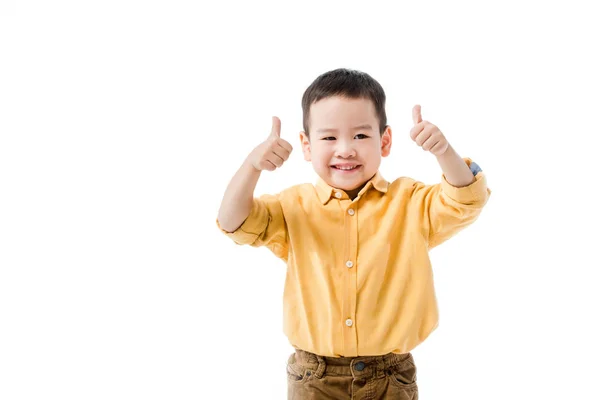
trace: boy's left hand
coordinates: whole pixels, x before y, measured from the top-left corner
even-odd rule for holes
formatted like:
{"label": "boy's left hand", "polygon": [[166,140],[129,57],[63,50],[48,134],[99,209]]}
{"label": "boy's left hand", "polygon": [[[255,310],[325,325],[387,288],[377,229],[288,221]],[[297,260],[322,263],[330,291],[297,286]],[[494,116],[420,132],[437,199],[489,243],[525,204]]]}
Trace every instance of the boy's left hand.
{"label": "boy's left hand", "polygon": [[414,126],[410,131],[410,138],[426,151],[430,152],[436,156],[440,156],[445,153],[449,147],[449,143],[438,127],[427,121],[423,121],[421,115],[421,105],[414,105],[412,112]]}

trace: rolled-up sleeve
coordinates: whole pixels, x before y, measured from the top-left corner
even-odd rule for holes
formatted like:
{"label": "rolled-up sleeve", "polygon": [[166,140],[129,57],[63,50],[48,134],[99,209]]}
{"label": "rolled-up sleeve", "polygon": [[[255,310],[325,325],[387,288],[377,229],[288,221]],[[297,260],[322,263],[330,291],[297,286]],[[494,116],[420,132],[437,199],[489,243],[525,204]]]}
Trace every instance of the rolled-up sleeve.
{"label": "rolled-up sleeve", "polygon": [[279,195],[271,195],[267,194],[253,199],[253,204],[249,215],[243,223],[234,232],[228,232],[221,227],[217,218],[216,223],[221,232],[230,238],[238,245],[248,245],[256,247],[265,246],[269,248],[272,252],[280,258],[287,259],[288,246],[287,241],[287,231],[286,224],[281,205]]}
{"label": "rolled-up sleeve", "polygon": [[475,175],[472,183],[463,187],[456,187],[450,184],[443,174],[440,183],[433,185],[427,185],[417,182],[414,194],[416,202],[424,219],[424,223],[427,229],[429,248],[433,248],[447,240],[458,232],[474,222],[480,214],[488,200],[491,192],[487,185],[487,180],[482,170],[468,158],[464,158]]}
{"label": "rolled-up sleeve", "polygon": [[[456,187],[450,184],[444,175],[442,175],[441,188],[443,193],[455,201],[466,205],[479,203],[483,202],[483,206],[488,198],[491,192],[487,186],[487,179],[478,165],[475,171],[479,171],[474,176],[475,180],[467,186],[461,187]],[[470,159],[465,159],[466,163],[471,167],[471,163]],[[474,167],[470,169],[473,171]]]}

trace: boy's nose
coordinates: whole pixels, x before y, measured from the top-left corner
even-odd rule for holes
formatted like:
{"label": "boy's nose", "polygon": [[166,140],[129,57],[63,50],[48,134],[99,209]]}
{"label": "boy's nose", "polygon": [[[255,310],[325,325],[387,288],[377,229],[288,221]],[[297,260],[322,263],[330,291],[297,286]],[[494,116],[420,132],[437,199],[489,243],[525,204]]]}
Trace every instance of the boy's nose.
{"label": "boy's nose", "polygon": [[352,157],[356,155],[356,153],[354,149],[351,145],[342,143],[340,143],[336,149],[336,156],[344,158]]}

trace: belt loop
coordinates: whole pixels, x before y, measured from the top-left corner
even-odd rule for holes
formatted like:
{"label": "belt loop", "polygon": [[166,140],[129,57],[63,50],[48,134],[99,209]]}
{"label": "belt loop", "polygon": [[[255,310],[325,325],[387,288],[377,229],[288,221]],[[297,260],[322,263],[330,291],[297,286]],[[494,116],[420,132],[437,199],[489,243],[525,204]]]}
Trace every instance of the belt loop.
{"label": "belt loop", "polygon": [[324,374],[326,367],[326,363],[324,357],[319,355],[316,355],[318,362],[318,366],[316,371],[315,372],[315,378],[317,379],[321,379]]}

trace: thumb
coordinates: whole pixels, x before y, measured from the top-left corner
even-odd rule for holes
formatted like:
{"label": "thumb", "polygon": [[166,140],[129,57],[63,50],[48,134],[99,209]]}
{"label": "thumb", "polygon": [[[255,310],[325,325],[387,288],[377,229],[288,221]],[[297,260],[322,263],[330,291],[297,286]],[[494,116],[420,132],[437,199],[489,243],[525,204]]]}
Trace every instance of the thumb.
{"label": "thumb", "polygon": [[273,116],[272,119],[272,130],[270,136],[273,136],[279,138],[280,136],[281,126],[281,122],[279,118],[275,116]]}
{"label": "thumb", "polygon": [[421,106],[419,105],[415,105],[413,108],[412,112],[413,122],[415,125],[421,122],[422,122],[421,110]]}

